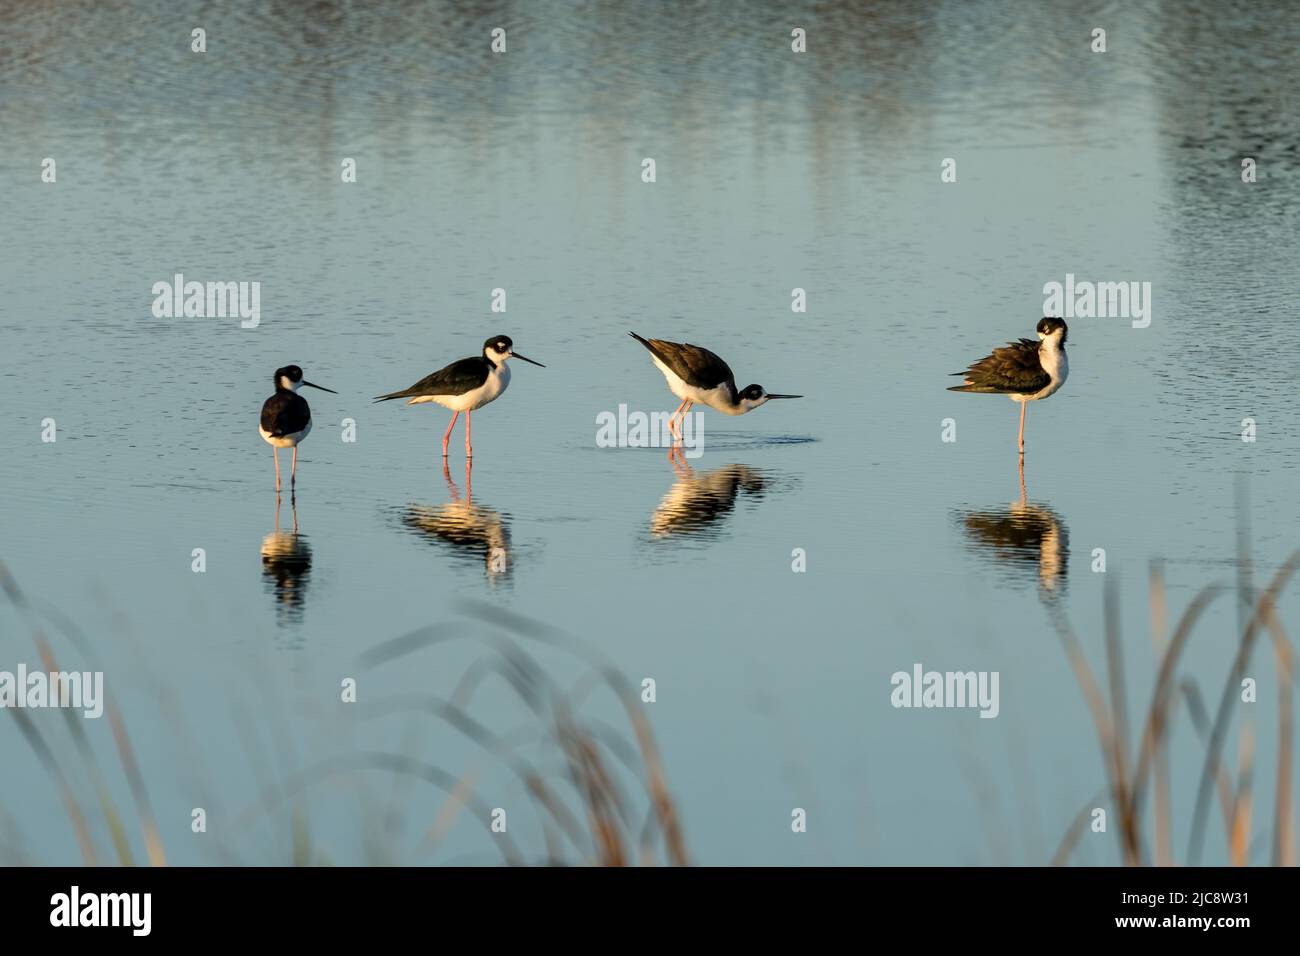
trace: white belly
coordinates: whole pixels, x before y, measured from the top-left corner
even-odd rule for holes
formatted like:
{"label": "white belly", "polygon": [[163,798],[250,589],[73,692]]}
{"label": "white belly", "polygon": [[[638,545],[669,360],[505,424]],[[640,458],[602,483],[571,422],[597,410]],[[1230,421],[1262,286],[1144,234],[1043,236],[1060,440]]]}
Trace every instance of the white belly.
{"label": "white belly", "polygon": [[259,427],[259,433],[266,442],[277,448],[285,448],[294,447],[308,435],[312,427],[310,419],[305,427],[298,432],[280,436],[273,436],[265,430]]}
{"label": "white belly", "polygon": [[482,407],[498,398],[506,389],[510,381],[510,372],[508,366],[503,363],[490,372],[484,384],[475,389],[456,395],[420,396],[411,399],[407,404],[436,403],[454,412],[472,411]]}
{"label": "white belly", "polygon": [[683,380],[657,357],[652,355],[652,360],[664,375],[670,389],[679,399],[687,400],[710,407],[728,414],[734,414],[735,410],[730,401],[730,393],[725,382],[711,389],[704,389],[690,385]]}

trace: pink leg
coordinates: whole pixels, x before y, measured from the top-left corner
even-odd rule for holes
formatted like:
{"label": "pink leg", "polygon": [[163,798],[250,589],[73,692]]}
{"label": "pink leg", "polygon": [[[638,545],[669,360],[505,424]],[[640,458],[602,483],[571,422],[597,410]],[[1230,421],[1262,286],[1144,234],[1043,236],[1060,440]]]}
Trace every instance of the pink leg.
{"label": "pink leg", "polygon": [[668,421],[668,428],[674,437],[680,439],[681,435],[676,426],[676,421],[679,415],[683,413],[688,404],[688,400],[683,399]]}
{"label": "pink leg", "polygon": [[276,489],[278,493],[281,488],[280,470],[278,462],[278,449],[273,445],[273,451],[275,463],[276,483]]}
{"label": "pink leg", "polygon": [[455,412],[442,441],[442,455],[444,459],[448,457],[448,445],[451,434],[460,412]]}
{"label": "pink leg", "polygon": [[295,444],[293,452],[291,475],[291,488],[295,487],[296,483],[296,470],[297,448]]}
{"label": "pink leg", "polygon": [[465,446],[467,459],[472,458],[471,427],[471,412],[466,410],[466,427]]}
{"label": "pink leg", "polygon": [[1024,424],[1025,418],[1026,402],[1021,402],[1021,411],[1018,440],[1019,444],[1019,453],[1023,458],[1024,452]]}

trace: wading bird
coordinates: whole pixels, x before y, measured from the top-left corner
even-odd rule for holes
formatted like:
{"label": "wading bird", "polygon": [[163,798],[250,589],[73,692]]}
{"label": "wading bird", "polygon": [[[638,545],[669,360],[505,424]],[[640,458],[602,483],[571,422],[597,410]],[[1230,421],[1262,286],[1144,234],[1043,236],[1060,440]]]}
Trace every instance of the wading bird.
{"label": "wading bird", "polygon": [[1036,326],[1039,341],[1022,338],[1003,347],[994,349],[992,353],[974,363],[966,371],[953,374],[964,377],[963,385],[950,387],[950,391],[1006,395],[1021,405],[1018,442],[1021,459],[1024,454],[1024,424],[1026,402],[1047,398],[1060,389],[1068,377],[1068,361],[1065,349],[1068,330],[1065,322],[1061,318],[1044,317]]}
{"label": "wading bird", "polygon": [[307,436],[312,426],[311,413],[307,401],[297,394],[299,388],[304,385],[335,394],[333,390],[305,381],[301,367],[290,365],[276,370],[274,378],[276,391],[272,397],[268,398],[262,407],[259,432],[264,440],[274,447],[277,493],[281,488],[278,449],[289,447],[294,449],[291,476],[291,488],[296,483],[297,445]]}
{"label": "wading bird", "polygon": [[774,399],[795,399],[804,396],[767,393],[760,385],[752,384],[741,390],[737,389],[732,371],[721,357],[702,347],[656,339],[646,339],[634,332],[628,332],[650,352],[654,363],[664,375],[670,389],[682,401],[669,420],[668,427],[675,437],[682,438],[675,424],[690,410],[692,404],[702,404],[729,415],[742,415]]}
{"label": "wading bird", "polygon": [[434,402],[454,412],[442,442],[442,457],[447,458],[449,440],[460,412],[466,412],[465,445],[467,458],[472,456],[470,413],[493,401],[505,392],[512,377],[506,361],[513,357],[541,367],[546,367],[514,351],[512,340],[502,334],[485,341],[481,356],[461,359],[430,375],[404,390],[374,397],[379,402],[408,397],[408,404]]}

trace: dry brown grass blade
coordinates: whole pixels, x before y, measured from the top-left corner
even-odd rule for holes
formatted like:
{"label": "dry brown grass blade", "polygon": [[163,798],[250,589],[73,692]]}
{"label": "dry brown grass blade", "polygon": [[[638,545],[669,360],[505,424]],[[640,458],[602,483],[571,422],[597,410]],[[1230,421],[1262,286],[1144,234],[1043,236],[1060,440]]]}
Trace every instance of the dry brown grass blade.
{"label": "dry brown grass blade", "polygon": [[586,736],[570,725],[567,731],[561,731],[566,742],[575,781],[582,790],[588,810],[597,852],[596,859],[602,866],[625,866],[628,860],[623,844],[622,831],[610,793],[605,784],[606,776],[597,750]]}
{"label": "dry brown grass blade", "polygon": [[161,838],[146,787],[125,724],[115,703],[110,699],[106,704],[106,710],[115,744],[136,804],[150,866],[166,866],[166,858]]}
{"label": "dry brown grass blade", "polygon": [[1108,778],[1111,795],[1118,793],[1119,785],[1115,775],[1117,763],[1115,758],[1114,729],[1110,710],[1100,687],[1075,634],[1059,608],[1053,605],[1051,610],[1053,621],[1067,657],[1090,711],[1102,753],[1102,758]]}
{"label": "dry brown grass blade", "polygon": [[1104,627],[1113,738],[1111,750],[1114,763],[1115,800],[1119,813],[1123,852],[1126,865],[1141,865],[1142,851],[1138,825],[1128,777],[1128,720],[1122,649],[1119,638],[1118,577],[1108,575],[1104,589]]}
{"label": "dry brown grass blade", "polygon": [[[1173,862],[1173,850],[1169,764],[1168,749],[1157,743],[1154,751],[1153,768],[1155,832],[1155,862],[1157,866],[1171,866]],[[1148,591],[1152,642],[1155,659],[1163,662],[1167,650],[1168,602],[1162,561],[1153,561],[1150,567]],[[1140,805],[1135,794],[1135,807]]]}
{"label": "dry brown grass blade", "polygon": [[[379,770],[391,773],[409,774],[432,785],[449,795],[463,791],[460,778],[437,766],[399,754],[373,751],[363,751],[323,760],[291,772],[276,786],[265,789],[258,799],[235,817],[234,827],[245,828],[257,818],[323,780],[364,770]],[[523,860],[512,838],[506,833],[494,834],[499,852],[509,865],[522,865]],[[490,820],[490,808],[466,793],[465,801],[482,820]]]}
{"label": "dry brown grass blade", "polygon": [[[120,866],[134,866],[134,861],[121,816],[112,798],[84,728],[74,711],[68,708],[60,708],[62,717],[84,766],[89,775]],[[48,673],[58,673],[60,669],[52,648],[42,632],[37,628],[32,637],[43,668]]]}
{"label": "dry brown grass blade", "polygon": [[[1117,604],[1108,588],[1106,608],[1106,642],[1111,698],[1109,705],[1083,653],[1078,640],[1065,617],[1055,609],[1053,619],[1071,665],[1092,714],[1110,784],[1110,791],[1120,813],[1122,853],[1127,864],[1142,862],[1141,830],[1142,804],[1149,778],[1160,764],[1172,718],[1177,664],[1197,621],[1214,598],[1226,592],[1226,586],[1215,583],[1202,588],[1184,610],[1162,654],[1155,687],[1132,774],[1125,773],[1128,765],[1124,749],[1126,714],[1115,706],[1124,696]],[[1182,686],[1197,731],[1205,738],[1208,721],[1193,682]],[[1233,820],[1233,790],[1227,774],[1220,769],[1215,775],[1226,826]],[[1152,585],[1156,592],[1153,628],[1165,626],[1164,577],[1155,572]],[[1157,805],[1157,826],[1169,830],[1167,796],[1163,810]],[[1158,862],[1172,866],[1172,854],[1167,845],[1158,851]],[[1157,646],[1163,643],[1153,636]]]}
{"label": "dry brown grass blade", "polygon": [[1232,813],[1228,828],[1229,857],[1231,865],[1240,867],[1248,865],[1249,840],[1252,800],[1252,788],[1254,764],[1254,737],[1248,724],[1242,727],[1239,748],[1239,761],[1238,780],[1232,803]]}
{"label": "dry brown grass blade", "polygon": [[84,863],[89,866],[99,865],[87,820],[76,799],[75,794],[51,750],[27,714],[14,707],[11,711],[23,735],[56,785],[77,839]]}
{"label": "dry brown grass blade", "polygon": [[[645,715],[635,707],[628,695],[624,693],[619,695],[635,732],[647,771],[647,784],[653,803],[660,828],[664,835],[670,861],[675,866],[690,866],[689,859],[680,822],[677,815],[675,803],[668,791],[662,759]],[[617,692],[617,677],[610,672],[607,676]]]}
{"label": "dry brown grass blade", "polygon": [[[533,774],[527,779],[528,791],[535,796],[551,815],[556,824],[579,852],[586,852],[580,823],[569,807],[554,794],[540,775]],[[553,860],[559,858],[558,848],[548,843],[548,853]]]}
{"label": "dry brown grass blade", "polygon": [[1085,831],[1091,815],[1091,811],[1104,796],[1105,791],[1098,791],[1084,804],[1068,826],[1060,845],[1050,861],[1051,866],[1065,866],[1071,854],[1080,837]]}
{"label": "dry brown grass blade", "polygon": [[[1187,679],[1180,686],[1182,696],[1187,705],[1189,716],[1200,741],[1204,743],[1208,740],[1210,731],[1210,719],[1198,687],[1193,680]],[[1219,799],[1221,816],[1227,829],[1232,816],[1232,785],[1226,769],[1220,766],[1216,773],[1215,785]]]}
{"label": "dry brown grass blade", "polygon": [[1272,638],[1278,674],[1279,707],[1278,712],[1276,775],[1273,829],[1272,866],[1294,866],[1296,862],[1294,806],[1292,802],[1293,695],[1294,689],[1294,657],[1291,644],[1271,603],[1267,609],[1266,623]]}
{"label": "dry brown grass blade", "polygon": [[450,829],[461,808],[467,804],[477,778],[477,770],[471,768],[458,782],[439,808],[434,819],[427,828],[421,842],[421,846],[436,846]]}
{"label": "dry brown grass blade", "polygon": [[[97,861],[88,821],[62,768],[53,751],[31,719],[16,708],[14,712],[21,732],[56,785],[75,832],[83,859],[88,865],[96,865]],[[63,716],[79,755],[87,766],[94,782],[98,799],[120,860],[130,863],[130,853],[120,821],[84,731],[70,710],[64,709]],[[48,672],[58,670],[53,653],[42,632],[34,610],[4,562],[0,560],[0,587],[13,605],[28,622],[37,653]]]}
{"label": "dry brown grass blade", "polygon": [[[571,691],[567,699],[570,703],[584,700],[596,687],[605,686],[615,695],[633,727],[644,731],[646,736],[637,733],[638,743],[636,749],[628,749],[623,738],[599,722],[588,722],[587,731],[597,738],[634,774],[638,773],[650,805],[650,811],[640,825],[639,849],[643,860],[655,858],[652,844],[656,831],[665,832],[662,824],[669,823],[678,830],[674,836],[665,836],[680,841],[682,853],[679,857],[670,853],[670,861],[677,865],[685,865],[684,840],[675,816],[674,804],[663,783],[663,771],[648,723],[637,705],[638,695],[622,675],[611,667],[604,666],[584,674]],[[655,780],[649,770],[658,767],[659,780]]]}
{"label": "dry brown grass blade", "polygon": [[[1199,591],[1181,615],[1161,661],[1133,776],[1135,813],[1140,814],[1148,773],[1165,740],[1170,725],[1175,686],[1174,681],[1178,661],[1188,641],[1196,623],[1214,598],[1227,592],[1226,585],[1211,583]],[[1192,706],[1200,704],[1199,694],[1193,690]]]}
{"label": "dry brown grass blade", "polygon": [[[104,688],[104,706],[120,761],[132,792],[150,865],[155,866],[167,865],[162,843],[150,800],[123,720],[113,694]],[[107,821],[113,834],[120,860],[129,865],[131,861],[129,847],[125,843],[119,815],[109,796],[92,749],[82,729],[74,720],[70,725],[74,740],[95,780]],[[46,611],[46,615],[54,624],[81,652],[95,670],[104,671],[90,642],[64,615]],[[14,605],[31,619],[36,613],[4,563],[0,560],[0,586]],[[57,670],[52,649],[42,635],[38,624],[33,619],[33,632],[38,651],[49,670]]]}
{"label": "dry brown grass blade", "polygon": [[1277,572],[1269,586],[1257,601],[1241,639],[1222,694],[1211,731],[1194,809],[1189,842],[1188,861],[1190,865],[1197,865],[1203,843],[1210,787],[1220,766],[1221,753],[1237,690],[1250,657],[1258,631],[1280,595],[1300,565],[1300,551],[1293,553]]}
{"label": "dry brown grass blade", "polygon": [[[496,651],[499,658],[476,661],[460,679],[448,704],[466,711],[477,688],[492,674],[500,675],[539,718],[552,721],[554,738],[564,756],[565,774],[586,811],[589,833],[597,862],[624,864],[630,861],[627,833],[632,829],[632,817],[616,776],[610,773],[601,749],[601,725],[581,726],[571,717],[568,698],[534,658],[510,643],[477,633],[473,635]],[[674,804],[668,794],[662,764],[645,716],[634,705],[628,681],[606,664],[597,650],[556,630],[518,614],[481,602],[459,602],[462,612],[502,630],[569,651],[595,665],[596,672],[618,697],[634,730],[643,767],[646,792],[655,820],[667,843],[669,860],[678,865],[687,865],[685,845]],[[362,667],[375,667],[439,642],[468,635],[465,626],[440,625],[413,632],[369,650],[359,661]],[[542,804],[565,835],[575,841],[582,828],[544,783],[541,775],[527,771],[528,789]],[[634,772],[629,755],[618,740],[607,743],[613,756]],[[642,856],[646,856],[647,829],[642,828]],[[553,854],[556,848],[548,844],[548,853]],[[525,772],[520,764],[515,772]]]}
{"label": "dry brown grass blade", "polygon": [[[534,767],[526,760],[519,756],[515,747],[475,719],[460,706],[432,695],[418,694],[399,694],[376,700],[367,709],[366,719],[381,719],[394,713],[409,712],[427,713],[439,718],[506,766],[524,783],[526,791],[537,806],[551,816],[551,820],[580,852],[587,852],[582,837],[581,826],[565,805],[552,794]],[[539,818],[548,837],[548,859],[559,858],[559,847],[552,842],[553,832],[539,812]],[[491,671],[493,665],[487,663],[486,668]]]}

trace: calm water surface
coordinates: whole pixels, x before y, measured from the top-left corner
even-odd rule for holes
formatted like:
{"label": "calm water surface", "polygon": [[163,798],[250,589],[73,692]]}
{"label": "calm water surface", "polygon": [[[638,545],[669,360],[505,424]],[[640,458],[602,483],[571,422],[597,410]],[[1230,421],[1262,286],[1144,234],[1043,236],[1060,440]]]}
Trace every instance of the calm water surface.
{"label": "calm water surface", "polygon": [[[1153,674],[1147,562],[1163,557],[1173,615],[1210,580],[1234,581],[1240,482],[1257,577],[1269,576],[1296,546],[1296,413],[1300,22],[1286,4],[930,3],[863,5],[528,3],[110,3],[49,6],[4,2],[0,4],[0,407],[0,556],[30,599],[84,631],[123,707],[171,862],[282,862],[291,856],[287,811],[201,839],[189,833],[191,807],[239,811],[281,773],[351,750],[418,751],[458,774],[479,767],[476,790],[488,806],[522,807],[522,785],[444,725],[364,711],[387,693],[450,693],[481,649],[455,642],[361,674],[358,658],[382,641],[452,617],[463,598],[525,615],[583,639],[633,682],[656,680],[651,716],[694,860],[708,864],[1043,863],[1105,776],[1089,714],[1050,621],[1062,611],[1101,668],[1103,581],[1119,577],[1130,706],[1145,709]],[[1154,321],[1073,320],[1069,385],[1028,412],[1024,500],[1015,467],[1012,403],[945,392],[949,374],[1003,341],[1033,332],[1048,280],[1151,281]],[[597,414],[677,404],[629,330],[713,347],[746,383],[807,396],[736,419],[707,412],[705,455],[676,467],[660,450],[596,448]],[[374,834],[400,863],[499,860],[487,829],[462,815],[430,854],[411,853],[443,797],[375,772],[321,785],[303,807],[329,861],[373,861]],[[516,363],[509,394],[474,418],[475,466],[467,477],[458,431],[446,476],[436,452],[448,413],[369,399],[407,385],[502,331],[546,369]],[[11,721],[0,721],[0,816],[14,857],[57,863],[81,859],[56,790]],[[256,427],[275,367],[292,362],[339,395],[307,391],[317,426],[302,448],[297,502],[276,502],[271,456]],[[1000,671],[1001,715],[893,709],[889,676],[918,662],[931,669]],[[151,286],[179,272],[192,279],[261,282],[261,321],[153,318]],[[1217,701],[1238,611],[1227,597],[1202,622],[1185,667]],[[1185,834],[1202,751],[1185,721],[1174,739],[1175,833]],[[0,669],[35,660],[24,614],[5,607]],[[527,721],[516,699],[492,689],[475,701],[477,717],[500,727]],[[1276,711],[1264,700],[1252,712],[1259,752],[1270,750]],[[106,768],[118,767],[106,721],[88,728]],[[541,838],[520,809],[515,840],[540,856]],[[1109,837],[1083,846],[1080,862],[1115,861]],[[340,680],[361,680],[355,711],[338,702]],[[492,27],[508,27],[508,54],[488,54]],[[789,53],[791,27],[809,30],[809,53]],[[1241,157],[1258,159],[1259,182],[1240,183]],[[791,808],[809,811],[808,834],[790,833]],[[1108,28],[1108,53],[1087,49],[1096,25]],[[193,26],[207,29],[207,54],[188,51]],[[939,183],[943,158],[957,158],[958,183]],[[342,158],[357,159],[358,183],[340,183]],[[562,681],[578,681],[581,666],[555,658]],[[57,159],[57,184],[39,181],[44,157]],[[657,160],[657,183],[641,183],[641,158]],[[792,288],[807,289],[808,312],[791,313]],[[507,289],[507,314],[490,312],[495,287]],[[39,441],[43,419],[57,420],[57,443]],[[1241,442],[1242,419],[1257,421],[1258,441]]]}

